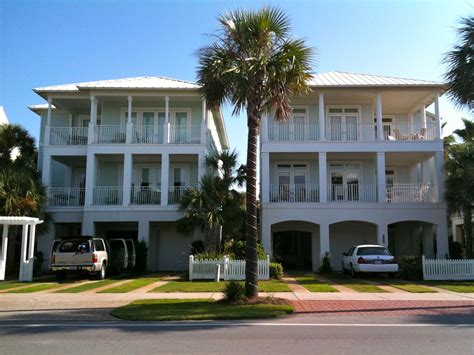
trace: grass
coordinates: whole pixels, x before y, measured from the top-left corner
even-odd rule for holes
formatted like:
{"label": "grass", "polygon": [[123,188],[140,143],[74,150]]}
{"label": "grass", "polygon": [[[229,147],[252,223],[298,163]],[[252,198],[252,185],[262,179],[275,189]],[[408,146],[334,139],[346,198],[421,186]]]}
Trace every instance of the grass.
{"label": "grass", "polygon": [[294,312],[292,305],[261,304],[241,305],[227,304],[211,300],[193,299],[185,300],[165,299],[163,300],[138,300],[133,302],[128,305],[114,309],[111,313],[112,316],[125,320],[144,321],[170,321],[193,320],[254,319],[272,318],[281,317]]}
{"label": "grass", "polygon": [[349,277],[345,275],[337,273],[332,273],[329,275],[325,275],[323,276],[332,280],[336,283],[342,285],[351,289],[357,292],[364,293],[387,293],[388,291],[374,285],[369,284],[361,280]]}
{"label": "grass", "polygon": [[[172,281],[166,284],[156,288],[149,292],[163,292],[167,293],[172,292],[223,292],[226,284],[224,281],[219,282],[209,281],[191,281],[180,280],[176,281]],[[270,280],[266,281],[259,281],[259,292],[289,292],[291,291],[287,285],[283,282],[278,280]]]}
{"label": "grass", "polygon": [[14,281],[2,281],[4,282],[0,282],[0,290],[6,290],[17,287],[23,286],[27,286],[28,284],[26,283]]}
{"label": "grass", "polygon": [[338,292],[338,290],[331,286],[331,285],[323,283],[319,281],[312,276],[300,276],[295,278],[297,282],[307,289],[308,291],[313,292]]}
{"label": "grass", "polygon": [[474,281],[425,281],[424,283],[430,286],[432,286],[448,290],[453,292],[464,293],[474,293]]}
{"label": "grass", "polygon": [[149,285],[162,279],[161,277],[155,277],[153,278],[139,278],[115,287],[101,291],[98,292],[100,293],[126,293],[143,287]]}
{"label": "grass", "polygon": [[28,287],[18,289],[10,290],[12,291],[7,291],[7,293],[32,293],[46,290],[56,288],[61,286],[63,284],[57,283],[37,283],[39,284],[34,284]]}
{"label": "grass", "polygon": [[113,284],[121,281],[123,280],[115,279],[108,279],[104,280],[90,283],[86,283],[78,286],[60,290],[57,291],[57,293],[78,293],[83,292],[97,288]]}

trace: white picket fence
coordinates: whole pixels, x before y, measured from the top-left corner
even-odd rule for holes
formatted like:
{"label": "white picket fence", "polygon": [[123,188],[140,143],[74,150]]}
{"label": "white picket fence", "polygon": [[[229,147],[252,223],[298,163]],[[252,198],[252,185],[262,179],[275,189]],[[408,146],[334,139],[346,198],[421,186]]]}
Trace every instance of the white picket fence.
{"label": "white picket fence", "polygon": [[428,259],[422,256],[423,272],[423,280],[474,280],[474,259]]}
{"label": "white picket fence", "polygon": [[[191,281],[195,279],[213,279],[234,280],[245,280],[245,267],[246,263],[245,260],[230,260],[227,256],[222,259],[208,260],[209,259],[201,260],[195,260],[193,255],[189,255],[189,280]],[[270,258],[268,254],[266,258],[258,261],[258,280],[268,280],[270,276],[269,270]]]}

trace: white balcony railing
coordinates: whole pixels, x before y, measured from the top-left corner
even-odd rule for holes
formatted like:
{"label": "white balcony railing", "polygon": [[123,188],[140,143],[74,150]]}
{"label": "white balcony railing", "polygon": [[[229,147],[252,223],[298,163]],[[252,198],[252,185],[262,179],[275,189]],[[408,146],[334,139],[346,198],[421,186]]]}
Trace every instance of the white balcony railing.
{"label": "white balcony railing", "polygon": [[384,129],[384,139],[388,140],[403,141],[410,141],[431,140],[435,140],[435,126],[431,123],[425,126],[422,124],[395,123],[390,126]]}
{"label": "white balcony railing", "polygon": [[433,185],[429,184],[408,183],[406,184],[397,184],[391,185],[386,188],[386,202],[392,203],[435,202],[435,190]]}
{"label": "white balcony railing", "polygon": [[329,122],[326,127],[326,140],[331,141],[375,141],[375,125],[371,123],[345,124],[347,125],[336,124]]}
{"label": "white balcony railing", "polygon": [[132,143],[147,144],[163,144],[163,125],[144,125],[140,126],[134,125],[132,132]]}
{"label": "white balcony railing", "polygon": [[52,187],[47,190],[48,201],[48,205],[52,207],[59,206],[64,206],[75,207],[84,205],[85,193],[85,189],[77,187]]}
{"label": "white balcony railing", "polygon": [[171,204],[179,204],[186,191],[192,188],[197,188],[193,186],[175,186],[169,188],[168,203]]}
{"label": "white balcony railing", "polygon": [[307,123],[298,123],[284,122],[280,123],[274,122],[269,126],[269,141],[319,141],[319,125],[313,122]]}
{"label": "white balcony railing", "polygon": [[94,187],[93,194],[93,205],[121,205],[123,197],[123,190],[121,186],[100,186]]}
{"label": "white balcony railing", "polygon": [[124,125],[99,125],[95,127],[95,143],[104,144],[122,144],[126,142],[126,129]]}
{"label": "white balcony railing", "polygon": [[175,144],[201,144],[201,125],[170,125],[170,143]]}
{"label": "white balcony railing", "polygon": [[161,192],[158,188],[154,187],[147,187],[141,186],[143,187],[131,187],[131,204],[136,205],[160,205],[161,201]]}
{"label": "white balcony railing", "polygon": [[50,145],[86,145],[88,137],[88,129],[84,127],[51,127],[50,132]]}
{"label": "white balcony railing", "polygon": [[282,184],[277,185],[270,185],[270,202],[289,202],[293,203],[302,202],[319,202],[319,189],[317,185],[307,184],[298,184],[294,185]]}
{"label": "white balcony railing", "polygon": [[328,201],[333,202],[377,202],[376,185],[370,184],[345,184],[347,185],[339,184],[331,184],[328,193]]}

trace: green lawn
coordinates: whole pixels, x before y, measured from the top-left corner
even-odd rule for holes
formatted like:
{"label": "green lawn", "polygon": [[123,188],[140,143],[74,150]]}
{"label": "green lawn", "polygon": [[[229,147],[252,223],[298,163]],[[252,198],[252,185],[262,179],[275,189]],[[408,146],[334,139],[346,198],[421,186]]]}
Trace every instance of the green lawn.
{"label": "green lawn", "polygon": [[30,293],[42,291],[55,288],[62,286],[62,284],[58,283],[38,283],[34,284],[31,284],[31,286],[23,288],[7,291],[7,293]]}
{"label": "green lawn", "polygon": [[425,281],[425,284],[436,287],[448,290],[453,292],[466,293],[474,293],[474,281]]}
{"label": "green lawn", "polygon": [[335,288],[328,284],[320,282],[312,276],[300,276],[295,278],[297,282],[307,289],[308,291],[313,292],[339,292]]}
{"label": "green lawn", "polygon": [[[171,281],[166,284],[156,288],[149,292],[219,292],[223,292],[225,287],[226,282],[224,281],[219,282],[211,281],[191,281],[180,280],[176,281]],[[291,291],[288,286],[284,282],[277,280],[270,280],[266,281],[259,281],[259,292],[289,292]]]}
{"label": "green lawn", "polygon": [[30,285],[27,283],[26,283],[15,281],[3,281],[1,282],[0,283],[0,290],[5,290],[17,287]]}
{"label": "green lawn", "polygon": [[60,290],[56,292],[58,293],[78,293],[86,291],[105,286],[122,281],[123,280],[115,279],[108,279],[104,280],[90,283],[86,283],[78,286]]}
{"label": "green lawn", "polygon": [[414,293],[436,293],[436,291],[418,284],[412,283],[407,283],[394,281],[390,281],[386,283],[387,285],[396,288],[409,292]]}
{"label": "green lawn", "polygon": [[342,285],[351,289],[357,292],[366,293],[387,293],[388,291],[374,285],[369,284],[360,279],[354,278],[338,273],[332,273],[327,275],[323,275],[324,277],[329,279],[338,284]]}
{"label": "green lawn", "polygon": [[143,287],[149,285],[162,279],[161,277],[155,277],[151,278],[142,278],[136,279],[118,286],[105,290],[98,292],[101,293],[126,293]]}
{"label": "green lawn", "polygon": [[138,300],[133,302],[128,305],[114,309],[111,313],[112,316],[126,320],[145,321],[170,321],[193,320],[213,320],[236,319],[257,319],[281,317],[290,314],[294,311],[293,307],[289,305],[261,304],[247,305],[234,305],[216,302],[212,300],[204,300],[196,299],[182,300],[168,299],[166,300]]}

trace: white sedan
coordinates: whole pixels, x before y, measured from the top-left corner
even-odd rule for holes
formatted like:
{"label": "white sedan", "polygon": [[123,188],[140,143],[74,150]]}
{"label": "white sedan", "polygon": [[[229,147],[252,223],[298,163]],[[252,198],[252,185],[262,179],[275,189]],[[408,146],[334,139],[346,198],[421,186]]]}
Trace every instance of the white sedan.
{"label": "white sedan", "polygon": [[343,253],[342,264],[343,273],[350,273],[353,277],[358,273],[385,273],[392,277],[398,273],[399,269],[398,263],[394,256],[392,256],[386,247],[378,245],[360,245],[352,247],[348,252]]}

